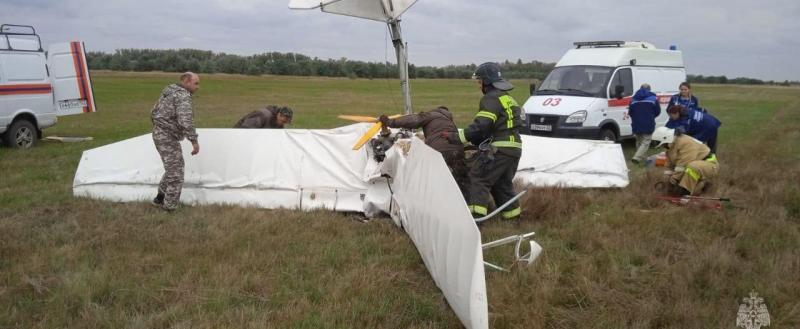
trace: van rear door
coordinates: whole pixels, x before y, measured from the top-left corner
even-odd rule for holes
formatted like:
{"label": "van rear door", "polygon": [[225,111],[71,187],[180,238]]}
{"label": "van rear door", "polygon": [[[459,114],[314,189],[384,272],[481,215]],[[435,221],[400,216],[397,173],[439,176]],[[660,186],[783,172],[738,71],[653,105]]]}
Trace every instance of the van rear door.
{"label": "van rear door", "polygon": [[54,105],[58,116],[94,112],[96,109],[91,80],[84,50],[84,43],[74,42],[53,44],[49,47],[47,60],[54,93]]}

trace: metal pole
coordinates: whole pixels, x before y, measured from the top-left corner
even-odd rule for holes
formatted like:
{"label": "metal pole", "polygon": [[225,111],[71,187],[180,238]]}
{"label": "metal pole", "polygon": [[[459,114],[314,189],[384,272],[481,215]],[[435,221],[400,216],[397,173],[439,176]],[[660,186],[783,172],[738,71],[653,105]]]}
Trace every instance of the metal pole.
{"label": "metal pole", "polygon": [[408,115],[413,113],[411,103],[409,82],[408,75],[407,50],[405,45],[402,40],[400,25],[399,26],[400,21],[395,19],[388,22],[388,25],[390,29],[392,40],[396,53],[399,72],[399,76],[405,104],[404,110],[404,114]]}
{"label": "metal pole", "polygon": [[528,191],[524,190],[518,194],[514,197],[496,209],[491,213],[483,217],[477,218],[475,220],[476,224],[484,221],[492,217],[510,205],[510,204],[518,199]]}

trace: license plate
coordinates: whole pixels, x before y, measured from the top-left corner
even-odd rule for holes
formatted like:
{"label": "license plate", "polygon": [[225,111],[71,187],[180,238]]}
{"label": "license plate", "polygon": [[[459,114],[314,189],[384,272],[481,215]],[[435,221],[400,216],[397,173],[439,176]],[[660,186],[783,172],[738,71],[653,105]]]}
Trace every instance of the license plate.
{"label": "license plate", "polygon": [[545,125],[531,124],[530,128],[532,129],[530,130],[541,131],[552,131],[552,126],[550,125]]}
{"label": "license plate", "polygon": [[87,101],[84,99],[72,99],[68,100],[62,100],[58,102],[59,109],[61,110],[65,110],[84,107],[87,105]]}

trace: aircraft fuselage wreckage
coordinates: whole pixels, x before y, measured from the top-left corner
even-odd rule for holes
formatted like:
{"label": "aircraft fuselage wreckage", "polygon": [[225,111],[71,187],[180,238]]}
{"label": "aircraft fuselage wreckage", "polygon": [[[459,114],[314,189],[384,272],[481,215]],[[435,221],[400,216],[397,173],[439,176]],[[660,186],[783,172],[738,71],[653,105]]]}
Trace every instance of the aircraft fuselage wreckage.
{"label": "aircraft fuselage wreckage", "polygon": [[[502,267],[484,262],[482,250],[515,242],[515,260],[523,264],[531,264],[542,248],[530,239],[533,233],[522,234],[482,244],[480,233],[457,186],[440,154],[414,135],[393,134],[393,144],[383,149],[382,161],[377,161],[374,147],[354,148],[353,141],[365,142],[382,128],[375,118],[350,116],[344,118],[362,122],[334,129],[197,129],[203,141],[203,152],[191,157],[189,141],[182,141],[186,166],[184,187],[180,201],[189,205],[228,204],[253,207],[309,210],[321,208],[349,212],[361,212],[370,218],[386,213],[410,236],[431,275],[465,328],[488,328],[488,310],[484,266],[504,271]],[[522,187],[552,186],[569,187],[625,187],[628,183],[627,167],[620,145],[608,142],[526,136],[522,137],[523,150],[515,180]],[[73,183],[74,196],[125,202],[149,201],[155,193],[164,170],[150,133],[83,152]],[[323,1],[291,0],[289,6],[294,9],[313,9],[385,22],[389,26],[397,53],[406,114],[411,113],[405,48],[400,37],[399,18],[417,0],[339,0]]]}

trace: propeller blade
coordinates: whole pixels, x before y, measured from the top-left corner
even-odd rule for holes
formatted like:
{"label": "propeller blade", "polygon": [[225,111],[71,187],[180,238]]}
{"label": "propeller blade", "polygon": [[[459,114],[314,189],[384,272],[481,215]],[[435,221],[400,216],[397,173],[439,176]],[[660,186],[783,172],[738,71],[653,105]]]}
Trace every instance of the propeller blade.
{"label": "propeller blade", "polygon": [[382,122],[376,122],[365,134],[361,136],[361,137],[354,146],[352,150],[358,150],[370,139],[377,133],[381,130],[382,126]]}
{"label": "propeller blade", "polygon": [[378,119],[374,117],[365,116],[351,115],[339,115],[338,118],[351,121],[360,122],[374,123],[378,121]]}
{"label": "propeller blade", "polygon": [[[378,122],[378,118],[374,117],[365,116],[353,115],[339,115],[338,118],[351,121],[360,122],[373,123]],[[396,115],[389,116],[390,119],[394,119],[403,116],[403,115],[398,114]]]}

